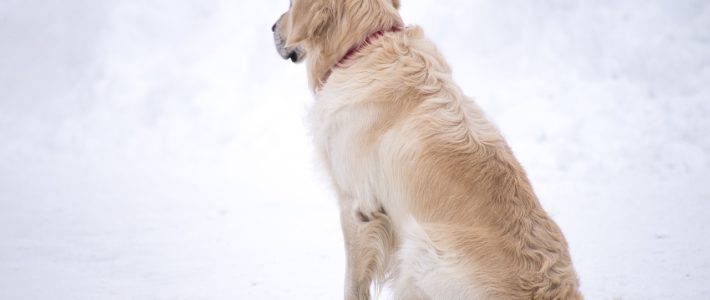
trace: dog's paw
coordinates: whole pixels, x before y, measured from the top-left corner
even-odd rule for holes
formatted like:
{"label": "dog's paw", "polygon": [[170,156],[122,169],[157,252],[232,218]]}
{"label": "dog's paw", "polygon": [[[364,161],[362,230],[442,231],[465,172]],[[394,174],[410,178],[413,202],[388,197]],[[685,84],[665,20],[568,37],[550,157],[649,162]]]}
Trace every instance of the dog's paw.
{"label": "dog's paw", "polygon": [[377,211],[371,212],[366,212],[362,210],[358,210],[356,213],[357,219],[361,222],[366,223],[370,222],[375,219],[382,218],[387,216],[385,209],[381,206]]}

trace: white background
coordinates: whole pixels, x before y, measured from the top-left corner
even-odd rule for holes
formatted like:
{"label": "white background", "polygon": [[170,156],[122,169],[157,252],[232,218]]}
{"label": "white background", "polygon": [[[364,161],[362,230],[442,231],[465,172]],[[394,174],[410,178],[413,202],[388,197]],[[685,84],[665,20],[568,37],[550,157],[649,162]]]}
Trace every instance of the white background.
{"label": "white background", "polygon": [[[0,299],[341,299],[344,263],[336,203],[322,173],[317,169],[304,120],[311,98],[306,82],[305,67],[281,60],[275,52],[269,27],[288,6],[288,1],[204,0],[125,0],[121,1],[43,0],[1,0],[0,5]],[[404,22],[421,25],[446,56],[461,87],[480,104],[501,129],[530,176],[541,202],[565,232],[587,299],[710,299],[710,2],[703,0],[600,0],[590,1],[553,0],[402,0]]]}

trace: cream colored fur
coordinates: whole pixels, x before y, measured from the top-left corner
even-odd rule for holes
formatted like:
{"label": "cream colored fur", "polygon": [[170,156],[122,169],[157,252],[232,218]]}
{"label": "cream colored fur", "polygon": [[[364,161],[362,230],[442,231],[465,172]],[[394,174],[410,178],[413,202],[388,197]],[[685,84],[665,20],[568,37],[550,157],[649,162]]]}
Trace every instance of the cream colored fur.
{"label": "cream colored fur", "polygon": [[420,27],[409,27],[399,32],[389,32],[374,41],[341,65],[335,66],[347,51],[373,32],[403,24],[397,12],[399,1],[383,0],[294,0],[291,8],[277,23],[276,39],[281,53],[298,51],[306,53],[310,82],[316,99],[311,116],[315,143],[338,196],[347,257],[345,299],[370,299],[372,286],[377,291],[384,283],[390,282],[396,299],[581,299],[577,279],[563,235],[557,226],[542,209],[522,168],[498,131],[487,119],[479,107],[464,95],[451,78],[451,70],[431,41],[425,38]]}

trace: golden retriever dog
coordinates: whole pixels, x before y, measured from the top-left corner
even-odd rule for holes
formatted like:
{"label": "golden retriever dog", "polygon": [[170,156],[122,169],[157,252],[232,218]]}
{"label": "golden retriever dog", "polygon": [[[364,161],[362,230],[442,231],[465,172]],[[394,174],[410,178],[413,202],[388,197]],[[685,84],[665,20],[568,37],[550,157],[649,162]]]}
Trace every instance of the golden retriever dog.
{"label": "golden retriever dog", "polygon": [[472,100],[466,97],[452,80],[451,69],[434,45],[417,26],[404,27],[398,12],[399,0],[292,0],[291,7],[272,28],[278,51],[283,58],[307,62],[309,81],[315,100],[311,113],[312,130],[319,155],[337,193],[346,252],[345,299],[368,299],[387,283],[396,299],[582,299],[565,238],[558,227],[542,208],[525,173],[501,135]]}

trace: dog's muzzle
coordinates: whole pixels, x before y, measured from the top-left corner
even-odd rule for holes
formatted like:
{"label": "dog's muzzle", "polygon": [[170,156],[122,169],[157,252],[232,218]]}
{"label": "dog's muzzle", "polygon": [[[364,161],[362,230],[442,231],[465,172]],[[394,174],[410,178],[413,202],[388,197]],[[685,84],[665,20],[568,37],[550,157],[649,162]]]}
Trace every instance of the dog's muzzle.
{"label": "dog's muzzle", "polygon": [[285,47],[285,41],[276,30],[278,25],[278,22],[272,26],[272,32],[273,32],[276,49],[280,56],[284,59],[290,59],[292,62],[297,63],[301,62],[305,57],[305,51],[300,47]]}

